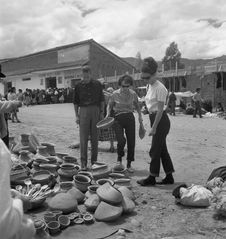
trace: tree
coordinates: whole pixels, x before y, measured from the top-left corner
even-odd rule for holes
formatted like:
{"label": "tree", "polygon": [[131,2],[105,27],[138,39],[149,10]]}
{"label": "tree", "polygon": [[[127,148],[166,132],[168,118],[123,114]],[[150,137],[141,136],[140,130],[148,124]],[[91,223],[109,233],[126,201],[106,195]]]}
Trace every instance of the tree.
{"label": "tree", "polygon": [[169,47],[167,47],[164,58],[162,60],[162,64],[164,64],[164,70],[169,70],[176,69],[176,64],[178,69],[184,69],[184,64],[180,62],[181,58],[181,53],[178,48],[177,44],[175,42],[171,42],[173,43],[170,43]]}
{"label": "tree", "polygon": [[141,72],[142,62],[143,62],[141,57],[141,53],[139,52],[137,52],[135,62],[135,67],[138,72]]}

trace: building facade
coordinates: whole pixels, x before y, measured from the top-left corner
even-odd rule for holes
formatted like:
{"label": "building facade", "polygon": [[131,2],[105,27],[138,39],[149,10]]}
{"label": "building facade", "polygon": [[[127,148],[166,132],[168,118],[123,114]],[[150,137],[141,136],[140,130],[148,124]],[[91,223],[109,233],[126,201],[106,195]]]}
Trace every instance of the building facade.
{"label": "building facade", "polygon": [[96,79],[113,75],[128,73],[133,73],[134,67],[92,39],[77,43],[59,47],[16,58],[10,59],[2,62],[2,70],[6,76],[6,79],[8,87],[15,87],[24,91],[26,88],[33,89],[61,88],[74,87],[77,81],[81,80],[81,70],[83,65],[87,64],[91,67],[92,75]]}

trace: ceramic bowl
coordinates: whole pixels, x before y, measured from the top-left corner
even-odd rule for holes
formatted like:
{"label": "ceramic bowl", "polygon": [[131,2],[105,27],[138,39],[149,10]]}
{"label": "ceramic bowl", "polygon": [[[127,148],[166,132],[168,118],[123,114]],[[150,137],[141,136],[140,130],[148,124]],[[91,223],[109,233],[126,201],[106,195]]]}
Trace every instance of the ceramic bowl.
{"label": "ceramic bowl", "polygon": [[68,217],[70,220],[71,224],[74,224],[74,220],[77,218],[79,218],[80,214],[76,212],[72,212],[74,213],[70,213],[68,216]]}
{"label": "ceramic bowl", "polygon": [[104,184],[107,183],[109,183],[112,187],[114,185],[114,181],[110,179],[104,178],[103,179],[99,179],[95,182],[100,186]]}
{"label": "ceramic bowl", "polygon": [[35,172],[32,177],[32,181],[34,185],[35,184],[40,183],[41,185],[48,184],[49,182],[50,176],[51,178],[51,173],[47,170],[42,170]]}
{"label": "ceramic bowl", "polygon": [[46,225],[44,221],[39,219],[35,219],[37,220],[34,220],[34,225],[36,230],[36,234],[40,234],[38,233],[41,232],[46,229]]}
{"label": "ceramic bowl", "polygon": [[78,173],[78,170],[81,168],[79,167],[81,166],[70,163],[64,163],[62,164],[61,164],[60,168],[63,174],[73,174],[73,175]]}
{"label": "ceramic bowl", "polygon": [[73,177],[75,184],[75,185],[80,191],[85,192],[86,192],[91,183],[91,179],[87,176],[83,175],[79,175],[80,174],[73,176]]}
{"label": "ceramic bowl", "polygon": [[47,226],[48,229],[50,234],[53,235],[58,233],[59,231],[60,233],[60,223],[57,221],[52,221],[48,223]]}
{"label": "ceramic bowl", "polygon": [[122,178],[120,179],[116,179],[114,180],[115,184],[114,186],[116,187],[125,186],[129,188],[131,187],[131,179],[127,178]]}
{"label": "ceramic bowl", "polygon": [[64,215],[60,215],[58,218],[58,222],[60,223],[60,228],[63,229],[69,226],[70,224],[70,220],[68,216]]}
{"label": "ceramic bowl", "polygon": [[63,160],[64,155],[65,156],[68,156],[68,154],[66,153],[57,152],[56,155],[57,156]]}
{"label": "ceramic bowl", "polygon": [[94,219],[92,215],[87,213],[88,214],[83,215],[84,222],[88,224],[95,222],[94,221]]}
{"label": "ceramic bowl", "polygon": [[52,213],[56,215],[56,220],[58,220],[59,216],[63,214],[63,211],[59,210],[50,211],[52,212]]}
{"label": "ceramic bowl", "polygon": [[54,156],[56,154],[55,151],[55,145],[51,143],[42,143],[40,144],[47,147],[47,153],[50,155]]}
{"label": "ceramic bowl", "polygon": [[52,212],[46,212],[44,215],[44,221],[47,223],[54,221],[56,221],[56,214],[55,214]]}
{"label": "ceramic bowl", "polygon": [[55,156],[50,156],[45,159],[48,159],[50,164],[57,164],[57,157]]}
{"label": "ceramic bowl", "polygon": [[80,175],[84,175],[90,177],[92,180],[93,177],[91,172],[85,171],[79,171],[78,174]]}
{"label": "ceramic bowl", "polygon": [[64,163],[72,163],[77,164],[78,159],[76,157],[70,156],[66,155],[68,156],[64,156],[63,159]]}
{"label": "ceramic bowl", "polygon": [[99,186],[98,184],[94,185],[96,184],[88,186],[88,189],[86,193],[85,194],[86,198],[89,198],[91,195],[96,194],[96,191]]}
{"label": "ceramic bowl", "polygon": [[82,218],[76,218],[74,221],[75,224],[83,224],[84,223],[84,219]]}

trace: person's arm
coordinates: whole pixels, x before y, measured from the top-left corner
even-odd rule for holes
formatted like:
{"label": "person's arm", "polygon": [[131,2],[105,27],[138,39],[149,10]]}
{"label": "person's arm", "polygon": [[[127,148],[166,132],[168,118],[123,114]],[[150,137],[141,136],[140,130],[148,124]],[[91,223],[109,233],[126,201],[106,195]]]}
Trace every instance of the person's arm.
{"label": "person's arm", "polygon": [[156,132],[157,127],[161,119],[163,113],[164,105],[166,103],[159,101],[158,102],[158,110],[156,115],[155,120],[150,131],[149,136],[151,136],[155,134]]}
{"label": "person's arm", "polygon": [[141,110],[138,99],[137,95],[136,94],[134,104],[135,108],[138,113],[138,118],[140,125],[143,121],[141,111]]}
{"label": "person's arm", "polygon": [[113,109],[114,103],[115,102],[110,99],[108,103],[106,111],[106,115],[105,118],[109,117],[112,109]]}
{"label": "person's arm", "polygon": [[22,106],[22,103],[19,101],[0,101],[0,113],[9,113],[13,110],[17,109],[17,108]]}

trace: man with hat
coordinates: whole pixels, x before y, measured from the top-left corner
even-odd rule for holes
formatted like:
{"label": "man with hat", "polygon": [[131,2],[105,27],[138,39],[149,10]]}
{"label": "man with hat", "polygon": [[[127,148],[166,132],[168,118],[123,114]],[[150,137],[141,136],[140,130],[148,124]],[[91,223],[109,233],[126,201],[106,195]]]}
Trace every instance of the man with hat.
{"label": "man with hat", "polygon": [[80,150],[81,166],[83,170],[87,170],[87,157],[88,143],[89,135],[91,142],[91,164],[93,164],[97,161],[98,151],[98,133],[96,125],[101,118],[103,118],[104,108],[104,97],[102,85],[99,81],[93,79],[91,73],[91,68],[87,65],[82,66],[82,80],[78,82],[75,86],[74,93],[74,97],[73,101],[76,118],[76,122],[79,126],[80,136]]}

